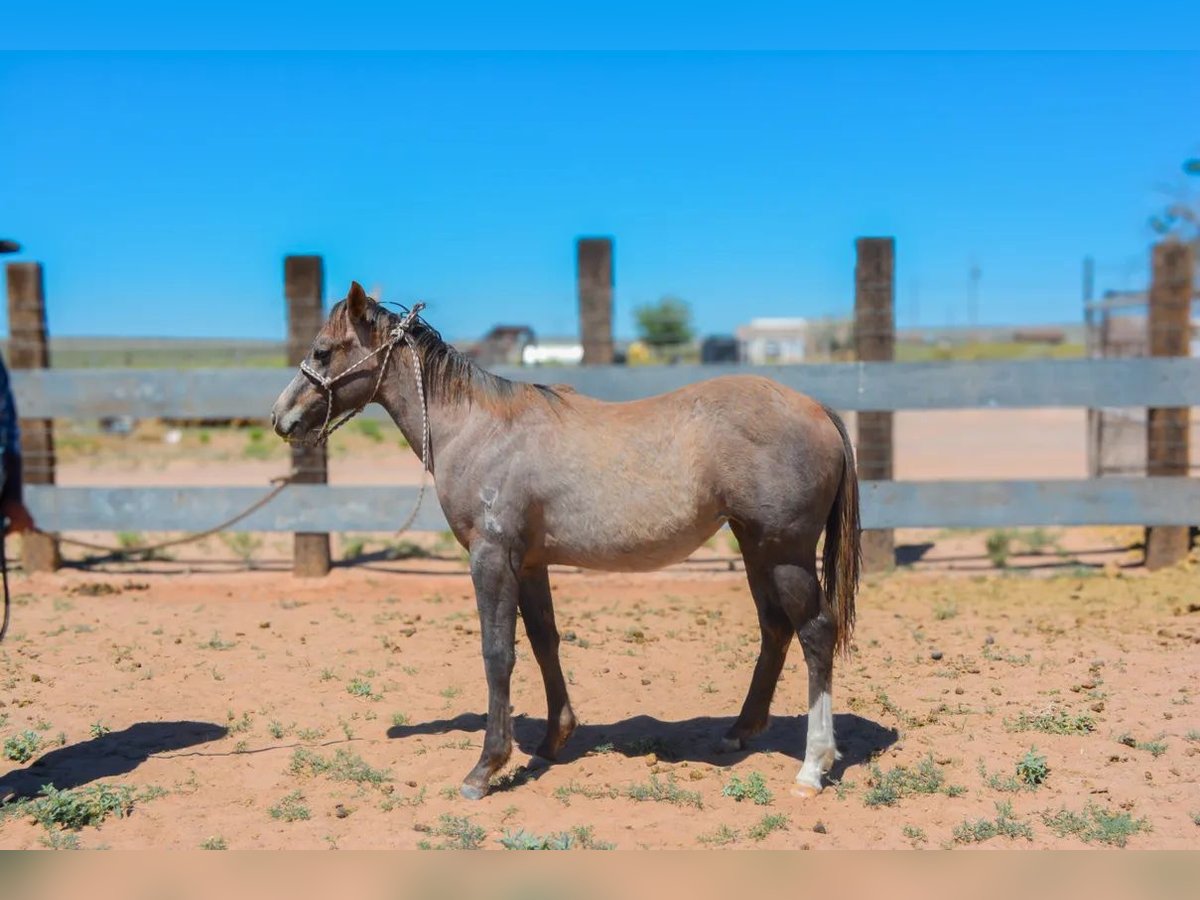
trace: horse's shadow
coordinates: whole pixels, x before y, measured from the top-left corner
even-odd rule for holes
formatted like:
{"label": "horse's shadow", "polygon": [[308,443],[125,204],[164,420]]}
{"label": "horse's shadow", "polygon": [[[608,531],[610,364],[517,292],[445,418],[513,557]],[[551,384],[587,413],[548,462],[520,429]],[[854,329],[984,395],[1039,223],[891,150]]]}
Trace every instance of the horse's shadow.
{"label": "horse's shadow", "polygon": [[11,771],[0,777],[0,803],[36,797],[43,786],[50,784],[61,790],[78,787],[103,778],[127,774],[154,754],[182,749],[222,738],[228,733],[226,728],[211,723],[191,721],[137,723],[120,731],[113,731],[89,740],[65,746],[42,755],[24,768]]}
{"label": "horse's shadow", "polygon": [[[746,749],[732,752],[719,749],[719,741],[735,720],[731,717],[698,717],[676,721],[665,721],[645,714],[606,724],[580,724],[558,758],[557,763],[569,763],[596,752],[616,752],[633,758],[651,753],[668,762],[699,762],[724,767],[732,765],[758,752],[778,752],[802,761],[807,731],[807,716],[773,717],[767,730],[750,741]],[[834,721],[841,758],[828,775],[836,781],[848,767],[866,763],[898,740],[897,731],[855,714],[835,714]],[[450,732],[479,732],[485,729],[486,716],[479,713],[463,713],[453,718],[391,727],[386,734],[391,738],[444,734]],[[513,718],[514,742],[523,753],[533,755],[545,732],[546,719],[518,715]],[[541,771],[530,771],[530,777],[537,777]]]}

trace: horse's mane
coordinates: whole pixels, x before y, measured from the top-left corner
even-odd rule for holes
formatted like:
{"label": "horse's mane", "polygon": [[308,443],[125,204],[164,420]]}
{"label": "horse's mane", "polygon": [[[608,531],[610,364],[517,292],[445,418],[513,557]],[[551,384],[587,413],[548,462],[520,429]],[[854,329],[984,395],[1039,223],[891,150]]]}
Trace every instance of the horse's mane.
{"label": "horse's mane", "polygon": [[[513,381],[485,370],[444,340],[438,331],[419,316],[410,326],[411,344],[420,358],[427,395],[430,399],[447,403],[477,403],[509,420],[533,402],[559,403],[564,399],[559,389],[547,385]],[[382,341],[392,329],[402,321],[401,317],[372,300],[365,311],[364,318],[376,341]],[[352,328],[347,305],[344,299],[336,304],[330,314],[330,320],[338,336],[345,336]]]}

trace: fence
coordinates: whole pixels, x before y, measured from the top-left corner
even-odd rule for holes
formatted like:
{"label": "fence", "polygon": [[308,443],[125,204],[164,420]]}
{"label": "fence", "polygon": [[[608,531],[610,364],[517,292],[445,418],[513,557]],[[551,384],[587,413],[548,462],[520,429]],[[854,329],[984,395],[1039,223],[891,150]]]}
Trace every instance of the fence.
{"label": "fence", "polygon": [[[1088,413],[1088,470],[1091,477],[1144,475],[1147,471],[1147,409],[1134,407],[1122,407],[1106,402],[1102,408],[1090,409]],[[1109,292],[1101,299],[1085,302],[1086,340],[1088,357],[1100,359],[1150,357],[1149,322],[1149,296],[1145,291]],[[1200,418],[1193,409],[1190,424],[1189,443],[1191,455],[1188,468],[1193,472],[1200,471]],[[1200,357],[1200,293],[1192,297],[1190,356]]]}
{"label": "fence", "polygon": [[[867,532],[876,532],[874,568],[892,564],[891,529],[902,527],[994,527],[1129,524],[1150,526],[1170,540],[1149,542],[1148,563],[1166,565],[1186,554],[1188,529],[1200,519],[1200,481],[1167,466],[1152,477],[1022,481],[899,482],[890,480],[892,454],[890,413],[900,410],[1139,407],[1174,412],[1200,405],[1200,360],[1170,357],[992,362],[891,363],[893,317],[892,240],[860,240],[856,290],[859,354],[878,361],[802,366],[676,366],[633,368],[601,364],[555,370],[553,378],[597,397],[617,402],[652,395],[719,374],[741,372],[765,375],[841,410],[877,414],[859,417],[857,452],[863,461],[862,522]],[[11,373],[24,423],[108,417],[213,419],[264,417],[293,369],[85,370],[33,368]],[[27,486],[28,501],[42,527],[50,531],[189,531],[205,529],[241,510],[263,494],[263,488],[54,487],[50,444],[50,477]],[[231,530],[296,532],[297,574],[320,574],[328,570],[328,531],[389,531],[416,498],[416,487],[349,487],[324,484],[324,461],[297,457],[294,466],[314,472],[311,482],[290,487],[271,504],[233,526]],[[591,239],[579,243],[581,313],[590,344],[602,360],[611,344],[611,241]],[[303,263],[288,262],[289,342],[302,348],[320,316],[319,258],[305,257]],[[418,530],[441,530],[447,526],[435,502],[427,502],[414,526]],[[496,366],[497,373],[520,381],[545,376],[544,371]],[[13,267],[9,267],[9,299],[13,308]]]}

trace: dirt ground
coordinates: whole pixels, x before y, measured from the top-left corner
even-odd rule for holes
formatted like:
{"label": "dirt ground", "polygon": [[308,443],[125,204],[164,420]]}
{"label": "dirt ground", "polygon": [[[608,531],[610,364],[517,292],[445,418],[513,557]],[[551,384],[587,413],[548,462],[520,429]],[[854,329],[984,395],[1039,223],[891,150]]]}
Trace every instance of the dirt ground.
{"label": "dirt ground", "polygon": [[[77,844],[87,848],[381,848],[538,842],[577,828],[573,841],[631,848],[727,847],[810,848],[983,846],[1070,847],[1125,839],[1131,848],[1195,847],[1200,831],[1200,610],[1195,563],[1152,575],[1111,564],[1042,569],[1040,577],[982,567],[978,574],[906,571],[867,581],[861,593],[854,654],[836,669],[835,722],[843,757],[823,795],[806,801],[788,793],[802,756],[806,683],[801,653],[794,647],[776,696],[773,724],[746,752],[721,756],[715,746],[740,706],[758,648],[755,612],[741,574],[719,547],[688,564],[650,575],[553,573],[563,658],[581,726],[556,765],[525,770],[543,729],[544,699],[536,666],[522,634],[513,691],[517,746],[508,774],[488,798],[471,804],[456,789],[479,754],[486,702],[471,586],[458,559],[424,559],[338,569],[326,580],[296,580],[283,569],[178,575],[137,563],[16,578],[13,632],[0,650],[0,739],[39,744],[25,762],[0,757],[0,848]],[[72,833],[34,823],[31,799],[48,783],[82,792],[101,784],[133,788],[133,811]],[[1049,771],[1036,788],[1013,776],[1032,747]]]}
{"label": "dirt ground", "polygon": [[[442,536],[334,535],[335,570],[327,580],[297,580],[290,575],[290,535],[220,535],[151,561],[125,562],[67,553],[68,567],[55,575],[14,576],[13,629],[0,654],[0,847],[319,848],[540,845],[745,848],[1195,846],[1200,833],[1200,610],[1196,563],[1151,575],[1140,570],[1139,529],[898,531],[898,571],[863,584],[854,652],[835,674],[835,723],[843,756],[822,796],[804,801],[788,792],[802,756],[807,691],[802,654],[794,647],[775,699],[773,724],[746,752],[721,755],[716,743],[740,709],[758,647],[756,617],[734,547],[721,534],[687,563],[651,575],[553,573],[564,666],[581,726],[556,765],[529,767],[545,723],[541,678],[522,634],[513,693],[517,745],[510,767],[489,798],[470,804],[456,790],[481,749],[486,698],[473,597],[459,550]],[[1084,478],[1084,421],[1080,410],[898,414],[896,418],[896,478]],[[60,484],[261,484],[288,469],[286,449],[260,429],[176,429],[145,422],[128,438],[60,428],[58,478]],[[358,421],[330,446],[332,483],[415,483],[420,466],[392,429]],[[99,817],[86,800],[125,811],[74,832],[61,823]],[[160,535],[121,535],[138,543]]]}

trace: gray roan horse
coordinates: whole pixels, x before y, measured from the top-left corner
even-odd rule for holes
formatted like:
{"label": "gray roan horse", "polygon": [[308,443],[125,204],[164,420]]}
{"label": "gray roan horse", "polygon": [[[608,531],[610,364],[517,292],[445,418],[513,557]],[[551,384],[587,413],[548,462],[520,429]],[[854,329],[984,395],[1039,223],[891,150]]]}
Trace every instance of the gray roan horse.
{"label": "gray roan horse", "polygon": [[[761,650],[740,715],[721,741],[724,749],[738,749],[768,726],[769,706],[793,636],[799,636],[810,680],[806,753],[792,792],[805,797],[821,791],[822,777],[836,760],[831,694],[834,655],[849,648],[860,563],[858,487],[850,441],[839,417],[826,407],[769,379],[751,376],[722,376],[644,400],[609,404],[560,387],[513,382],[476,367],[414,313],[402,317],[377,304],[354,282],[345,300],[335,305],[303,366],[272,407],[273,428],[285,439],[306,445],[326,439],[331,421],[375,401],[384,407],[413,448],[429,447],[427,464],[449,527],[468,552],[480,623],[489,702],[482,756],[461,785],[463,796],[479,800],[512,752],[510,688],[518,610],[543,677],[548,705],[548,728],[536,755],[552,761],[577,725],[562,672],[547,567],[554,564],[622,572],[647,571],[682,561],[727,522],[739,542],[761,628]],[[816,558],[821,530],[825,531],[822,580],[818,580]]]}

